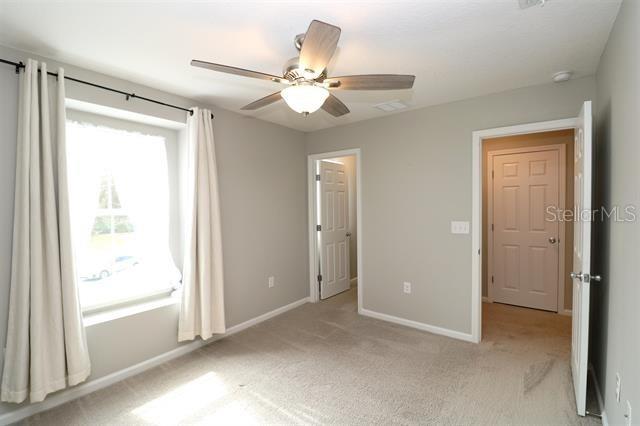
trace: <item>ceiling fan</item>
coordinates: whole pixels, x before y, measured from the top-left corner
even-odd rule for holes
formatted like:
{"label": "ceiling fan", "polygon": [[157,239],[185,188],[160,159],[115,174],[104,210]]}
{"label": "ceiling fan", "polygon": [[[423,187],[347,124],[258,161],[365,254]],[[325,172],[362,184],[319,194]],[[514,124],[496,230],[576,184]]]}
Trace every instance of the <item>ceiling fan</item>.
{"label": "ceiling fan", "polygon": [[414,75],[379,74],[327,77],[326,68],[336,49],[341,30],[341,28],[313,19],[306,33],[297,35],[294,40],[299,56],[291,59],[285,63],[282,77],[265,73],[229,66],[197,60],[192,60],[190,65],[220,72],[277,82],[287,86],[282,90],[255,101],[241,108],[243,110],[255,110],[283,99],[291,109],[306,116],[321,108],[333,116],[338,117],[349,113],[348,107],[328,90],[392,90],[412,88],[415,79]]}

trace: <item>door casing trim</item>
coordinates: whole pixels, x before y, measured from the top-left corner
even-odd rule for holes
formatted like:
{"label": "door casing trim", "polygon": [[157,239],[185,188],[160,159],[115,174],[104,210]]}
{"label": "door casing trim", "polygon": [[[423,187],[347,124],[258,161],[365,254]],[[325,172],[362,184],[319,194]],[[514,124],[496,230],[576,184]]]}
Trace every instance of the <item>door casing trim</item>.
{"label": "door casing trim", "polygon": [[357,285],[358,313],[362,314],[362,306],[364,283],[364,277],[362,263],[363,256],[362,233],[362,205],[361,152],[361,148],[353,148],[344,150],[312,154],[308,155],[307,163],[308,173],[308,227],[309,233],[308,237],[309,245],[309,276],[310,296],[309,300],[313,303],[320,301],[319,296],[317,276],[318,274],[316,258],[317,254],[317,233],[315,225],[317,224],[316,205],[316,189],[315,170],[314,165],[316,161],[338,157],[355,156],[356,172],[356,213],[357,223],[356,227],[357,237]]}
{"label": "door casing trim", "polygon": [[[533,144],[529,147],[513,148],[495,150],[487,152],[487,168],[491,165],[494,157],[501,155],[547,151],[557,151],[559,164],[558,183],[559,209],[564,210],[566,207],[566,187],[567,171],[566,144],[540,145]],[[556,313],[562,313],[565,309],[564,293],[565,291],[565,279],[566,231],[566,226],[564,221],[559,221],[558,226],[558,267],[557,298],[556,300],[557,306]],[[485,173],[485,178],[487,182],[487,217],[490,218],[493,214],[493,189],[492,180],[488,169]],[[493,276],[493,234],[487,230],[487,237],[488,241],[487,248],[487,277]],[[493,302],[493,293],[491,283],[487,280],[487,297],[489,302]]]}
{"label": "door casing trim", "polygon": [[578,123],[577,118],[564,119],[524,124],[474,131],[472,133],[472,209],[471,280],[471,329],[472,341],[478,344],[481,340],[482,314],[482,287],[481,283],[482,247],[482,184],[484,173],[482,166],[482,146],[483,140],[498,137],[570,129],[575,129]]}

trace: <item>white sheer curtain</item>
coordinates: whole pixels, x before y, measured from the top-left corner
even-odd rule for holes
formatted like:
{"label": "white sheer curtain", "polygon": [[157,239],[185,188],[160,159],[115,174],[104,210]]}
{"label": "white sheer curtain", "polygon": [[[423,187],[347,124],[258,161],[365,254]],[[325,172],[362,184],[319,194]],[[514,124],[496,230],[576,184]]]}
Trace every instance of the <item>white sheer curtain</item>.
{"label": "white sheer curtain", "polygon": [[111,174],[125,214],[133,225],[136,236],[133,241],[135,254],[144,269],[144,282],[137,283],[142,294],[146,287],[166,289],[179,283],[181,275],[174,262],[169,246],[169,175],[165,139],[159,136],[149,135],[86,123],[72,122],[68,124],[70,159],[74,160],[70,168],[74,174],[83,178],[73,180],[72,191],[72,208],[78,245],[84,253],[90,253],[91,232],[97,211],[100,180],[104,174]]}
{"label": "white sheer curtain", "polygon": [[[48,393],[83,382],[91,372],[77,289],[70,226],[65,135],[65,107],[64,70],[58,69],[58,81],[48,78],[46,64],[42,63],[40,76],[37,61],[28,60],[25,71],[21,78],[18,130],[12,266],[6,351],[2,378],[1,399],[8,402],[23,402],[28,396],[31,402],[42,401]],[[50,83],[54,87],[52,93],[48,92]]]}
{"label": "white sheer curtain", "polygon": [[211,112],[205,109],[193,108],[194,114],[187,119],[187,150],[188,154],[187,177],[186,237],[183,270],[183,294],[179,325],[178,341],[191,340],[198,336],[205,340],[215,333],[225,333],[224,297],[223,292],[223,268],[220,212],[216,160],[212,125]]}
{"label": "white sheer curtain", "polygon": [[174,262],[169,246],[169,178],[165,140],[157,136],[114,131],[115,151],[119,153],[117,158],[113,158],[111,169],[121,202],[134,227],[139,245],[140,261],[142,265],[153,265],[148,271],[147,278],[165,281],[177,286],[181,276]]}

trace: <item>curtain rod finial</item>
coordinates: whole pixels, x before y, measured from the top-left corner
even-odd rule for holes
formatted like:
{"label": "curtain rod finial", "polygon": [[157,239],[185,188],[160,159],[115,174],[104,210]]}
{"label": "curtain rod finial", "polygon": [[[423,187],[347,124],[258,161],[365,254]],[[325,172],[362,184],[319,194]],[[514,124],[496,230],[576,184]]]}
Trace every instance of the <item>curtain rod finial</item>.
{"label": "curtain rod finial", "polygon": [[[194,112],[194,110],[192,109],[190,110],[189,111],[189,115],[192,116],[193,116]],[[211,113],[210,114],[211,119],[214,119],[214,115],[215,114]]]}

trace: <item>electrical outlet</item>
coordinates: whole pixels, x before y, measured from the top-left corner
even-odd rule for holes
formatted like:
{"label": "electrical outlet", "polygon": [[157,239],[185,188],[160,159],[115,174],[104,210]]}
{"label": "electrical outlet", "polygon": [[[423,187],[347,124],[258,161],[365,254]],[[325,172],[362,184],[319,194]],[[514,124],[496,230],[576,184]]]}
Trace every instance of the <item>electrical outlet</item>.
{"label": "electrical outlet", "polygon": [[626,412],[624,416],[625,416],[626,425],[628,426],[632,426],[632,409],[631,404],[629,400],[627,400],[626,403]]}
{"label": "electrical outlet", "polygon": [[619,404],[620,401],[621,385],[621,379],[619,373],[616,373],[616,383],[615,392],[616,400]]}
{"label": "electrical outlet", "polygon": [[275,278],[274,276],[270,276],[268,279],[268,287],[270,288],[274,287],[275,283]]}
{"label": "electrical outlet", "polygon": [[403,289],[404,293],[409,294],[411,293],[411,283],[409,282],[404,282],[403,285]]}

